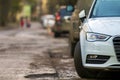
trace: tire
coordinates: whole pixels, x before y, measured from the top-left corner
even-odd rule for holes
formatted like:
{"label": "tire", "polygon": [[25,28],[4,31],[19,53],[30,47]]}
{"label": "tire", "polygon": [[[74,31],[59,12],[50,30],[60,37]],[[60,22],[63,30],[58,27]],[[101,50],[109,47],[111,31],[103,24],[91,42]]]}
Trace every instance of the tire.
{"label": "tire", "polygon": [[69,43],[70,47],[69,45],[70,49],[70,56],[73,57],[74,57],[74,52],[76,43],[69,42],[71,43]]}
{"label": "tire", "polygon": [[56,32],[54,32],[54,36],[55,38],[60,37],[60,33]]}
{"label": "tire", "polygon": [[83,67],[81,55],[80,45],[79,41],[76,45],[74,55],[74,62],[77,74],[81,77],[84,78],[96,78],[98,73],[99,72],[95,70],[91,70]]}
{"label": "tire", "polygon": [[74,42],[73,37],[71,33],[73,32],[70,32],[69,35],[69,46],[70,56],[73,57],[74,57],[74,53],[75,45],[77,44],[73,43],[73,40]]}

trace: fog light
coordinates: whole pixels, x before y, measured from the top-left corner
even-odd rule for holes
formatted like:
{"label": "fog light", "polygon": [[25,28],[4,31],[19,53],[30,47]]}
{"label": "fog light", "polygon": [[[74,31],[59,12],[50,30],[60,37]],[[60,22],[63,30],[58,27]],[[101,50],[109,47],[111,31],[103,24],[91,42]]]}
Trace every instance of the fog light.
{"label": "fog light", "polygon": [[102,64],[106,62],[110,57],[110,56],[101,55],[97,55],[89,54],[88,56],[87,54],[86,63],[93,64]]}
{"label": "fog light", "polygon": [[95,55],[88,55],[87,58],[94,59],[95,59],[99,56]]}

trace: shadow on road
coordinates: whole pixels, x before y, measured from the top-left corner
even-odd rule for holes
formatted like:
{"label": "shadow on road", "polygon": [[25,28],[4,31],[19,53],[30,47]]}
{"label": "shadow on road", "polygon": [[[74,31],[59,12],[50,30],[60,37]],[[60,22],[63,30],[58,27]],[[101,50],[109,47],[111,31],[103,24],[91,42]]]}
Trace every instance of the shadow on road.
{"label": "shadow on road", "polygon": [[58,77],[58,74],[57,73],[53,74],[49,74],[45,73],[46,74],[31,74],[23,77],[28,78],[35,78],[48,77]]}
{"label": "shadow on road", "polygon": [[106,71],[102,72],[98,75],[98,78],[94,79],[79,79],[81,78],[77,79],[71,79],[74,80],[120,80],[120,71],[116,71],[118,72],[114,71],[114,72],[107,71],[105,72]]}
{"label": "shadow on road", "polygon": [[103,72],[102,72],[97,76],[101,78],[96,80],[116,80],[114,79],[119,80],[120,78],[120,74],[119,76],[120,72],[120,71],[105,71]]}

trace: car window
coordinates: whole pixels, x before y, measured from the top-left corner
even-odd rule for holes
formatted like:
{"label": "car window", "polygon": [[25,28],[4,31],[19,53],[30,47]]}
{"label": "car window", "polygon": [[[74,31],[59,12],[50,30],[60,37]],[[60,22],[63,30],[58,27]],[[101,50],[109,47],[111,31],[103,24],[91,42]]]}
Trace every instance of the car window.
{"label": "car window", "polygon": [[120,17],[120,0],[96,0],[96,2],[93,10],[92,17]]}
{"label": "car window", "polygon": [[72,14],[72,12],[71,11],[67,11],[66,8],[62,8],[64,9],[60,9],[60,14],[62,19],[64,16],[71,16]]}

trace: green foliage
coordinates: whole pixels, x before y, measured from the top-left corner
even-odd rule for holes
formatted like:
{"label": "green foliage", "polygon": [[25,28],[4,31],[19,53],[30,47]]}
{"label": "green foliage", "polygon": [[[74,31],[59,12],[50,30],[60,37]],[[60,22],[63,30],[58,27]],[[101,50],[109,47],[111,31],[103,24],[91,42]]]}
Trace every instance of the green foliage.
{"label": "green foliage", "polygon": [[49,12],[50,13],[54,13],[56,11],[58,4],[58,0],[51,0],[53,1],[49,0],[48,1],[47,5]]}
{"label": "green foliage", "polygon": [[21,6],[19,4],[21,0],[11,0],[10,4],[11,2],[11,7],[10,11],[12,12],[16,12],[21,9]]}
{"label": "green foliage", "polygon": [[37,4],[37,0],[26,0],[28,3],[29,4],[31,5],[32,11],[33,13],[35,10],[37,9],[35,9]]}
{"label": "green foliage", "polygon": [[7,16],[10,9],[9,5],[10,7],[10,0],[0,0],[0,25],[4,26],[6,24],[7,20]]}
{"label": "green foliage", "polygon": [[27,2],[27,3],[32,5],[35,4],[35,0],[0,0],[0,25],[4,26],[7,22],[9,20],[7,19],[14,20],[15,22],[16,13],[19,11],[21,11],[22,7],[20,4],[20,2],[24,1]]}
{"label": "green foliage", "polygon": [[70,5],[68,4],[72,5],[75,5],[77,1],[78,0],[59,0],[59,5]]}

